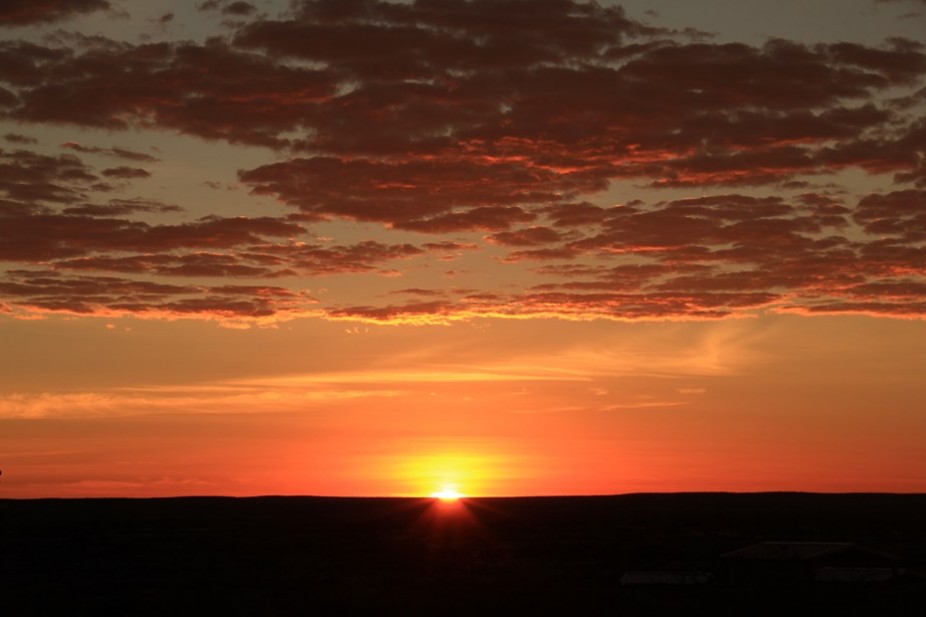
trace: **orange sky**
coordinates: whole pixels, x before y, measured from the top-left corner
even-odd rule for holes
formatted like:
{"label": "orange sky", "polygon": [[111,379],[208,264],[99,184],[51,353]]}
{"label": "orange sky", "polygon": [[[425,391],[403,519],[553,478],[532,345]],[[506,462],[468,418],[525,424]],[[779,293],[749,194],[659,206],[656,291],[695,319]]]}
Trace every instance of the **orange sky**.
{"label": "orange sky", "polygon": [[699,11],[674,0],[518,2],[166,2],[82,0],[0,12],[0,498],[198,495],[428,495],[449,485],[468,495],[603,494],[648,491],[925,491],[926,482],[926,115],[922,1],[845,0],[836,19],[819,2],[783,15],[770,0],[747,0],[728,10]]}
{"label": "orange sky", "polygon": [[[236,494],[422,495],[451,483],[470,495],[613,493],[640,491],[725,490],[923,491],[926,423],[920,405],[926,391],[919,369],[925,350],[923,323],[855,317],[791,317],[718,322],[625,324],[544,320],[374,329],[362,335],[348,334],[336,326],[307,322],[269,330],[223,331],[210,324],[132,321],[132,331],[109,330],[100,322],[53,318],[21,324],[32,330],[3,360],[3,389],[21,388],[0,402],[3,415],[4,491],[10,496]],[[46,378],[59,374],[62,390],[51,393],[20,379],[69,341],[73,354],[60,353],[44,370]],[[339,349],[363,368],[318,368],[318,350]],[[273,367],[239,360],[256,357],[284,344],[266,363],[285,362],[296,371],[283,376],[270,373]],[[202,337],[203,349],[190,352],[168,336],[177,328]],[[149,359],[127,368],[126,361],[141,355]],[[47,332],[45,347],[29,347]],[[511,340],[531,343],[514,348]]]}

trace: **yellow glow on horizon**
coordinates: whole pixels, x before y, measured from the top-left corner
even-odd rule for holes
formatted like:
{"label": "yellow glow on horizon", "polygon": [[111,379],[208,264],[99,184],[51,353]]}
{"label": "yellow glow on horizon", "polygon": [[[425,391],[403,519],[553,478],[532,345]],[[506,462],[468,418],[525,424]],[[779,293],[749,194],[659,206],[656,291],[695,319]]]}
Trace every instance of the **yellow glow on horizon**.
{"label": "yellow glow on horizon", "polygon": [[439,490],[431,493],[431,497],[447,502],[456,501],[466,496],[466,495],[458,491],[454,485],[446,485]]}
{"label": "yellow glow on horizon", "polygon": [[427,453],[403,459],[395,464],[391,475],[400,488],[399,493],[406,495],[426,495],[446,501],[452,501],[463,497],[475,495],[489,495],[498,490],[495,486],[508,466],[506,458],[479,452],[457,450],[452,452]]}

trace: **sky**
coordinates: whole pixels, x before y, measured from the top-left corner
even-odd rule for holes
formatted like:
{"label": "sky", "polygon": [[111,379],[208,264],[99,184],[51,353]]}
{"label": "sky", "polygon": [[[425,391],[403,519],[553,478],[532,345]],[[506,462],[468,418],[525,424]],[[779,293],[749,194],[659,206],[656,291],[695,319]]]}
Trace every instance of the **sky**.
{"label": "sky", "polygon": [[595,3],[578,0],[177,0],[6,0],[0,11],[0,498],[201,495],[426,495],[448,489],[469,495],[560,495],[684,491],[926,492],[926,0],[635,0]]}

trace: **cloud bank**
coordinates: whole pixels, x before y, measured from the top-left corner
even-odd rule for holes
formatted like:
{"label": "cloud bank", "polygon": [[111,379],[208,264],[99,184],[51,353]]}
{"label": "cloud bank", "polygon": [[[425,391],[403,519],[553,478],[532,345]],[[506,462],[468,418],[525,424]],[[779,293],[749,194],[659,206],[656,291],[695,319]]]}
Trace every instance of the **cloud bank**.
{"label": "cloud bank", "polygon": [[[135,149],[67,142],[54,155],[37,151],[27,137],[11,132],[0,156],[0,258],[8,263],[0,298],[16,310],[282,316],[288,312],[384,322],[444,321],[477,316],[643,319],[701,319],[743,315],[762,310],[923,317],[926,300],[926,111],[923,101],[926,54],[918,42],[893,38],[877,48],[850,42],[810,45],[778,39],[763,44],[721,43],[630,19],[621,8],[571,0],[420,0],[413,2],[303,0],[287,16],[266,17],[248,3],[203,3],[202,15],[234,15],[223,36],[201,41],[128,43],[97,37],[58,38],[68,44],[8,39],[0,44],[0,117],[21,127],[62,126],[111,131],[164,131],[268,152],[267,163],[235,172],[243,189],[285,205],[290,215],[213,216],[180,221],[184,208],[151,200],[122,198],[125,187],[157,177],[160,157]],[[395,274],[408,264],[439,261],[454,244],[497,256],[493,267],[524,272],[521,288],[452,289],[435,279],[429,301],[393,305],[394,296],[372,296],[363,304],[334,298],[311,308],[300,284],[315,277],[368,273]],[[10,27],[108,8],[107,2],[13,4],[0,17]],[[310,235],[314,224],[367,225],[364,240],[319,242]],[[861,172],[870,178],[871,191],[853,194],[840,185],[842,174]],[[615,203],[608,190],[629,184],[641,193]],[[224,277],[248,279],[227,294]],[[87,161],[118,158],[103,167]]]}

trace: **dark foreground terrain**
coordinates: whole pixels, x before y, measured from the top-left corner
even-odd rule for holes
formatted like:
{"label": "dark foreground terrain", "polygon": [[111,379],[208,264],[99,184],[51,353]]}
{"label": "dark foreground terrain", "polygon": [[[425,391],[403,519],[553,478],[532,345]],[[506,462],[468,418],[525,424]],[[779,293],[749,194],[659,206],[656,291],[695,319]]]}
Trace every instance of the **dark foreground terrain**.
{"label": "dark foreground terrain", "polygon": [[44,500],[26,501],[0,500],[0,613],[7,615],[163,615],[173,613],[350,615],[354,614],[445,615],[469,614],[648,615],[777,615],[790,608],[862,615],[926,615],[926,495],[677,494],[558,498],[472,499],[454,505],[414,499],[341,499],[309,497]]}

